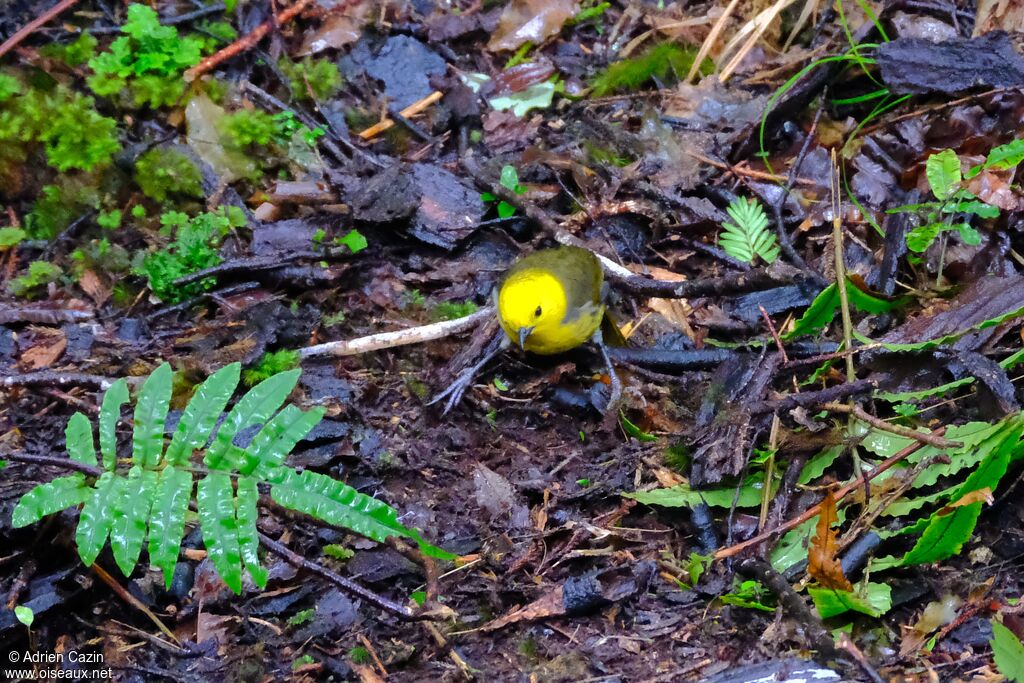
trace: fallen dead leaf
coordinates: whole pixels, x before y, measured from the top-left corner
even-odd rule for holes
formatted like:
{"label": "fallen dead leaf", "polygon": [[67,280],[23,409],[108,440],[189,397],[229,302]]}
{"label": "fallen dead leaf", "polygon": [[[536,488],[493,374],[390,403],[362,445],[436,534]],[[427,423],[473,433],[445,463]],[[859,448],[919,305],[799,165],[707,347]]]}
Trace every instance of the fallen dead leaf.
{"label": "fallen dead leaf", "polygon": [[515,50],[528,41],[538,45],[560,32],[566,21],[577,13],[577,3],[573,0],[515,0],[506,6],[500,18],[499,23],[488,44],[488,49],[492,51]]}
{"label": "fallen dead leaf", "polygon": [[49,367],[62,356],[67,347],[67,339],[61,330],[53,330],[53,334],[44,337],[41,342],[31,347],[21,354],[20,361],[21,367],[26,370],[36,370]]}
{"label": "fallen dead leaf", "polygon": [[957,500],[941,508],[937,513],[940,516],[949,515],[957,508],[979,502],[983,502],[991,505],[995,501],[991,490],[988,486],[984,488],[969,492]]}
{"label": "fallen dead leaf", "polygon": [[837,532],[831,527],[838,521],[835,497],[830,489],[822,502],[815,535],[811,540],[808,556],[808,572],[822,587],[848,591],[853,591],[853,586],[844,575],[837,556],[838,546],[836,538]]}
{"label": "fallen dead leaf", "polygon": [[101,306],[108,300],[111,295],[111,290],[94,271],[87,269],[82,274],[78,282],[81,288],[94,302],[97,306]]}

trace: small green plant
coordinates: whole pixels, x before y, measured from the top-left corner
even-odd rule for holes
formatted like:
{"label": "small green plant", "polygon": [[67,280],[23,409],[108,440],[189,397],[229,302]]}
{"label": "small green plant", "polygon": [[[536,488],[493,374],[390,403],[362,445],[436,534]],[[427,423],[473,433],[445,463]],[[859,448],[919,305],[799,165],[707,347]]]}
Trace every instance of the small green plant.
{"label": "small green plant", "polygon": [[300,626],[308,622],[314,618],[316,613],[316,609],[310,608],[298,612],[287,620],[287,624],[293,627]]}
{"label": "small green plant", "polygon": [[304,654],[292,661],[292,670],[296,671],[300,669],[305,666],[315,664],[315,660],[310,654]]}
{"label": "small green plant", "polygon": [[326,133],[322,127],[311,129],[304,125],[290,112],[283,112],[273,115],[260,110],[243,109],[226,115],[216,123],[223,142],[228,149],[243,155],[277,158],[286,156],[295,158],[309,154],[319,138]]}
{"label": "small green plant", "polygon": [[292,111],[284,111],[274,115],[276,130],[276,137],[279,143],[283,143],[293,140],[296,134],[308,146],[313,147],[318,139],[326,134],[325,128],[318,126],[312,129],[301,123]]}
{"label": "small green plant", "polygon": [[146,255],[137,272],[147,278],[150,287],[156,296],[166,302],[177,303],[212,287],[216,283],[212,278],[182,286],[174,285],[175,280],[184,276],[219,264],[222,260],[217,250],[218,245],[231,229],[244,226],[247,222],[244,213],[236,207],[222,207],[216,211],[200,214],[192,218],[180,212],[167,212],[160,218],[165,232],[173,232],[174,240],[163,249]]}
{"label": "small green plant", "polygon": [[0,166],[10,167],[12,163],[25,161],[34,146],[40,146],[44,149],[49,165],[62,172],[75,169],[87,171],[108,164],[119,147],[116,131],[116,121],[98,114],[92,100],[60,84],[48,90],[27,87],[10,75],[0,74]]}
{"label": "small green plant", "polygon": [[58,178],[55,184],[47,185],[42,188],[32,209],[25,219],[25,229],[29,236],[38,239],[52,239],[62,232],[73,220],[89,209],[97,209],[100,204],[100,195],[98,190],[88,178],[65,175]]}
{"label": "small green plant", "polygon": [[[161,570],[169,588],[177,561],[190,503],[194,503],[209,559],[225,584],[240,594],[244,572],[248,572],[256,586],[265,587],[268,575],[258,556],[260,538],[257,529],[259,485],[269,486],[271,498],[280,505],[381,542],[392,536],[408,537],[430,556],[448,558],[453,556],[425,542],[418,532],[399,523],[397,510],[328,476],[307,469],[300,471],[283,465],[288,453],[323,419],[324,407],[302,410],[290,404],[281,407],[298,382],[299,369],[271,376],[243,395],[221,421],[221,416],[240,382],[241,364],[227,365],[203,382],[187,405],[166,448],[164,434],[171,397],[173,372],[165,362],[144,381],[135,403],[132,445],[128,469],[120,468],[116,427],[129,394],[126,379],[117,380],[104,394],[98,420],[100,463],[97,459],[92,423],[82,412],[72,415],[65,432],[68,455],[87,470],[96,469],[97,476],[80,471],[37,486],[21,497],[12,514],[12,527],[21,528],[68,507],[82,505],[75,541],[82,561],[91,566],[109,539],[115,562],[127,577],[135,569],[148,531],[150,564]],[[261,427],[245,446],[235,444],[238,434],[255,427]],[[201,465],[193,459],[196,451],[201,451]]]}
{"label": "small green plant", "polygon": [[97,39],[86,30],[78,36],[75,40],[65,45],[55,44],[45,46],[39,51],[43,56],[61,61],[70,67],[76,67],[84,64],[95,55],[95,50],[98,43]]}
{"label": "small green plant", "polygon": [[331,314],[325,314],[321,320],[321,324],[325,327],[332,327],[344,323],[347,317],[344,311],[338,311]]}
{"label": "small green plant", "polygon": [[424,295],[417,289],[410,289],[405,292],[405,304],[404,308],[414,308],[419,309],[424,307],[426,299]]}
{"label": "small green plant", "polygon": [[951,148],[932,155],[926,160],[926,177],[935,201],[897,207],[887,213],[913,213],[919,217],[921,224],[907,234],[906,241],[909,250],[918,254],[925,252],[942,233],[957,232],[964,243],[970,245],[980,244],[981,237],[977,230],[967,222],[970,218],[954,223],[957,217],[975,217],[983,219],[994,219],[1000,214],[999,208],[983,202],[961,185],[964,181],[989,168],[1008,169],[1015,167],[1024,159],[1024,140],[1016,140],[1008,144],[993,148],[984,163],[970,169],[965,177],[961,171],[961,160]]}
{"label": "small green plant", "polygon": [[[502,167],[499,181],[500,185],[505,188],[516,194],[521,195],[526,192],[526,188],[520,184],[517,171],[514,166],[506,165]],[[516,210],[513,205],[503,200],[499,200],[497,207],[497,212],[499,217],[503,219],[509,218],[515,214]],[[482,201],[491,202],[498,200],[497,196],[489,192],[485,192],[480,195]]]}
{"label": "small green plant", "polygon": [[439,321],[444,320],[453,320],[467,316],[475,312],[478,308],[474,302],[470,301],[460,302],[444,301],[435,305],[430,312],[429,317],[433,320]]}
{"label": "small green plant", "polygon": [[5,251],[20,244],[27,236],[27,233],[22,229],[13,227],[0,228],[0,251]]}
{"label": "small green plant", "polygon": [[112,230],[116,229],[121,226],[123,215],[122,211],[118,209],[115,209],[110,211],[98,214],[96,219],[97,225],[105,229]]}
{"label": "small green plant", "polygon": [[290,90],[294,98],[300,100],[314,99],[320,101],[328,99],[337,93],[343,82],[341,74],[336,64],[328,59],[307,57],[300,61],[294,62],[284,58],[279,61],[278,66],[283,74],[288,78]]}
{"label": "small green plant", "polygon": [[[573,17],[565,23],[570,26],[576,26],[591,20],[601,19],[602,15],[612,6],[609,2],[601,2],[589,7],[584,7]],[[599,29],[598,34],[602,33]]]}
{"label": "small green plant", "polygon": [[339,561],[346,562],[354,557],[354,551],[344,546],[337,544],[328,544],[323,547],[323,553],[327,556]]}
{"label": "small green plant", "polygon": [[278,129],[274,116],[261,110],[244,109],[224,116],[218,124],[223,135],[225,135],[229,143],[239,148],[251,145],[267,145],[277,137]]}
{"label": "small green plant", "polygon": [[199,199],[203,197],[202,174],[190,158],[181,152],[172,149],[154,148],[140,155],[135,164],[135,180],[144,194],[158,202],[163,202],[173,196],[187,197]]}
{"label": "small green plant", "polygon": [[29,268],[26,274],[11,280],[8,286],[11,293],[18,297],[30,297],[36,294],[49,283],[57,281],[62,274],[62,270],[57,266],[45,261],[34,261],[29,264]]}
{"label": "small green plant", "polygon": [[745,263],[753,264],[757,257],[769,265],[778,258],[779,252],[776,237],[768,228],[769,221],[762,206],[757,201],[739,197],[729,204],[726,211],[736,223],[724,223],[722,232],[719,237],[719,244],[727,254]]}
{"label": "small green plant", "polygon": [[[666,42],[651,47],[636,57],[615,63],[593,78],[591,84],[593,96],[600,97],[622,91],[635,91],[652,80],[664,81],[671,76],[678,78],[684,77],[690,71],[697,54],[697,49],[690,46],[682,46],[672,42]],[[713,71],[713,65],[708,59],[700,66],[700,72],[705,75]]]}
{"label": "small green plant", "polygon": [[354,664],[369,664],[372,660],[369,652],[365,647],[359,646],[355,646],[349,650],[348,656]]}
{"label": "small green plant", "polygon": [[72,262],[68,273],[76,280],[81,277],[86,269],[90,269],[96,272],[113,273],[124,273],[129,271],[131,266],[129,253],[120,245],[112,243],[105,237],[101,239],[89,241],[84,243],[70,254]]}
{"label": "small green plant", "polygon": [[336,245],[346,247],[352,254],[357,253],[367,248],[368,242],[365,236],[357,230],[353,229],[344,235],[337,238],[333,241]]}
{"label": "small green plant", "polygon": [[184,71],[198,63],[202,55],[204,44],[199,38],[180,36],[175,27],[161,25],[156,11],[146,5],[133,4],[128,7],[126,23],[120,28],[123,35],[113,41],[107,50],[90,59],[88,63],[93,73],[86,81],[96,95],[116,97],[126,93],[135,106],[147,105],[154,108],[176,104],[183,96],[186,84],[181,76]]}
{"label": "small green plant", "polygon": [[266,379],[276,374],[297,368],[299,364],[299,351],[283,349],[275,352],[265,352],[255,366],[243,372],[243,382],[248,386],[253,386]]}
{"label": "small green plant", "polygon": [[741,581],[737,580],[738,586],[735,586],[732,592],[720,596],[719,599],[722,603],[735,606],[769,612],[774,612],[775,608],[765,603],[769,594],[762,584],[755,580],[747,580]]}

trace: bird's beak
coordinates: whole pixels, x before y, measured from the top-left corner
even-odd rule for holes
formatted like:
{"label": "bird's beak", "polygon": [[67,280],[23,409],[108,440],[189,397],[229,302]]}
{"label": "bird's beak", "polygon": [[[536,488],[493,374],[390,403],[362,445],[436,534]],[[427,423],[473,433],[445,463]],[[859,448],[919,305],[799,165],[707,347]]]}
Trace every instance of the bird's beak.
{"label": "bird's beak", "polygon": [[519,344],[522,349],[525,350],[525,343],[530,334],[534,331],[535,327],[520,327],[518,331],[519,337]]}

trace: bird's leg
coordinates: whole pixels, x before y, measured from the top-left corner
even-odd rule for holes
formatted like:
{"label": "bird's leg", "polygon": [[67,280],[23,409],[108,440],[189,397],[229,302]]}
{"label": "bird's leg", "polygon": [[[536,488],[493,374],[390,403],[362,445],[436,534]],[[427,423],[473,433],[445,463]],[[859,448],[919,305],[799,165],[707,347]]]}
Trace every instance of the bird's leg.
{"label": "bird's leg", "polygon": [[594,333],[591,340],[598,348],[602,356],[606,368],[609,375],[611,384],[609,400],[603,412],[607,414],[612,412],[617,408],[622,396],[622,385],[615,371],[607,350],[600,327]]}
{"label": "bird's leg", "polygon": [[464,393],[468,389],[477,373],[491,360],[509,345],[508,336],[499,328],[486,347],[480,360],[470,367],[464,369],[446,389],[429,401],[426,405],[432,405],[447,398],[442,414],[445,415],[459,403]]}

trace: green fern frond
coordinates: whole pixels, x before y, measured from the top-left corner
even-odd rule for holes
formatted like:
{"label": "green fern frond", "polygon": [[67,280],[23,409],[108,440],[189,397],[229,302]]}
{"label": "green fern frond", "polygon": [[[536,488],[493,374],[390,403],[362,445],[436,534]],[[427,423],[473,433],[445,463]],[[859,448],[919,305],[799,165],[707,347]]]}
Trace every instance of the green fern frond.
{"label": "green fern frond", "polygon": [[727,254],[740,261],[751,264],[758,258],[769,264],[774,262],[778,257],[779,253],[776,237],[768,228],[769,220],[759,202],[741,197],[733,201],[727,208],[728,213],[735,223],[724,223],[719,238],[719,244]]}
{"label": "green fern frond", "polygon": [[[425,542],[418,532],[399,523],[397,510],[328,476],[309,471],[298,472],[283,465],[288,454],[324,417],[323,407],[304,411],[291,404],[281,407],[298,381],[299,369],[270,376],[241,397],[216,429],[217,423],[240,382],[240,364],[225,366],[199,386],[183,413],[166,450],[163,445],[174,374],[165,362],[145,380],[135,403],[131,464],[129,471],[118,470],[116,428],[123,405],[130,400],[126,381],[115,381],[103,398],[98,424],[103,473],[92,483],[80,472],[36,487],[22,497],[12,514],[12,526],[23,527],[67,507],[83,505],[76,532],[78,552],[84,563],[91,566],[108,540],[116,563],[126,576],[136,567],[147,533],[150,563],[162,571],[168,588],[178,559],[187,511],[194,495],[207,554],[224,583],[240,594],[245,571],[257,587],[265,587],[269,574],[258,561],[258,484],[271,484],[271,495],[278,503],[381,542],[394,535],[413,539],[427,555],[448,559],[453,556]],[[69,421],[66,431],[67,449],[72,460],[95,468],[98,462],[91,424],[86,416],[77,412]],[[205,448],[206,473],[192,471],[193,454]],[[256,426],[261,427],[245,446],[234,443],[240,433]]]}

